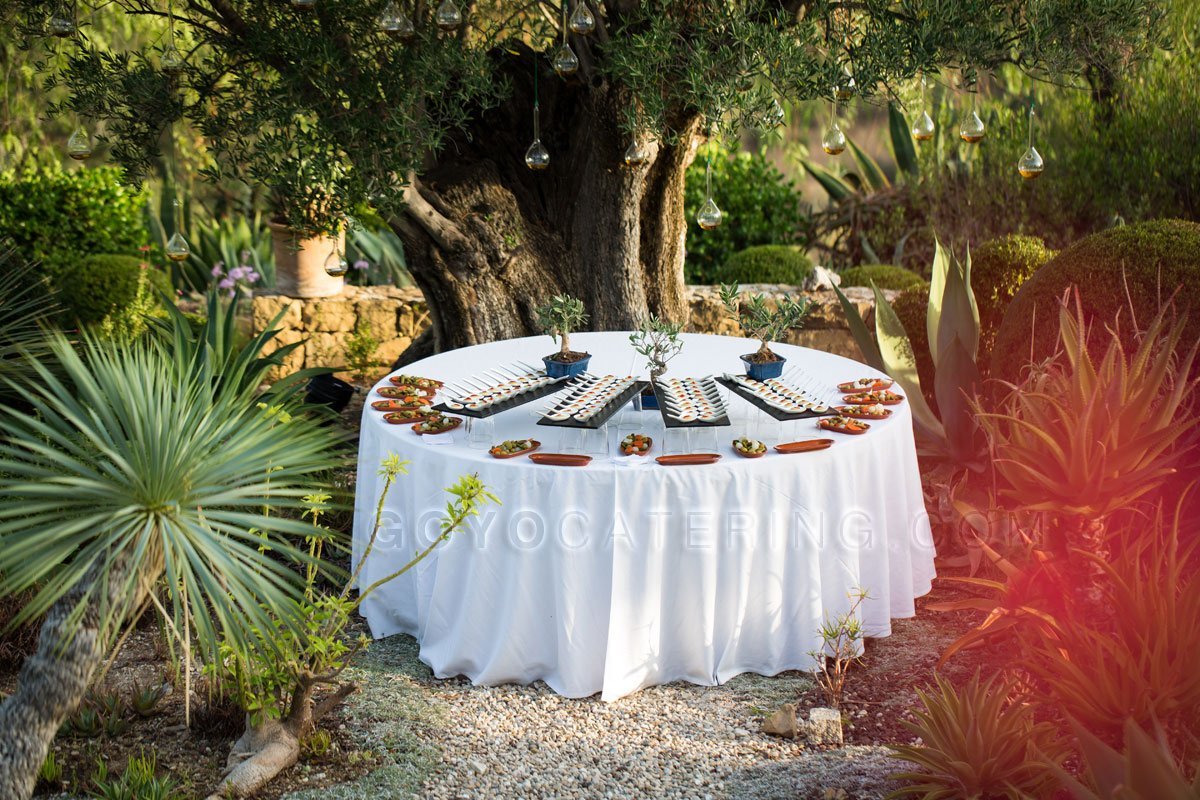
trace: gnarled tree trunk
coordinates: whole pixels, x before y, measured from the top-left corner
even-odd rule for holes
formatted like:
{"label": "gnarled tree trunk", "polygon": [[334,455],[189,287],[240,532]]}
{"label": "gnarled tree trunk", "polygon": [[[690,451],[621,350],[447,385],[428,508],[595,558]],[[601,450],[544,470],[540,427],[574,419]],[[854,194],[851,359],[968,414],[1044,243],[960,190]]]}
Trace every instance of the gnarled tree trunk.
{"label": "gnarled tree trunk", "polygon": [[[506,103],[477,119],[468,132],[448,143],[438,161],[407,187],[408,211],[391,223],[404,242],[411,273],[429,302],[432,326],[425,339],[400,358],[402,364],[436,351],[536,333],[533,309],[553,293],[568,293],[583,299],[590,317],[589,329],[630,329],[653,313],[676,322],[687,319],[682,270],[686,224],[683,203],[685,173],[696,153],[698,117],[683,114],[673,124],[678,143],[651,145],[652,159],[648,164],[629,168],[622,159],[630,139],[619,130],[619,119],[629,100],[598,78],[586,85],[579,79],[560,80],[547,69],[545,59],[527,51],[521,58],[509,58],[503,67],[515,88]],[[540,82],[542,140],[552,155],[549,169],[534,172],[526,167],[523,155],[533,139],[532,58],[548,74]]]}

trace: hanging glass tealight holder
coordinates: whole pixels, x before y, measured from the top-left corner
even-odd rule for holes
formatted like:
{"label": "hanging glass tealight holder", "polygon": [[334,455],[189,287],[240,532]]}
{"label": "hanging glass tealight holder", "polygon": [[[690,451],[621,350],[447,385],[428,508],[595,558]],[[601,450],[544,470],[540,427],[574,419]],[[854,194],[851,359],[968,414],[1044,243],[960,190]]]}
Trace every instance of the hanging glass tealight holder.
{"label": "hanging glass tealight holder", "polygon": [[47,26],[47,30],[50,35],[60,38],[68,38],[72,36],[76,33],[76,24],[74,20],[64,15],[56,14],[49,19]]}
{"label": "hanging glass tealight holder", "polygon": [[723,218],[723,214],[716,204],[712,196],[712,189],[711,184],[712,180],[711,157],[706,164],[706,200],[696,216],[697,223],[702,230],[713,230],[721,225]]}
{"label": "hanging glass tealight holder", "polygon": [[784,125],[786,118],[785,112],[778,99],[773,97],[771,104],[765,115],[766,128],[778,128]]}
{"label": "hanging glass tealight holder", "polygon": [[435,22],[438,27],[445,31],[449,31],[457,29],[462,23],[462,15],[460,10],[454,0],[443,0],[435,12]]}
{"label": "hanging glass tealight holder", "polygon": [[327,257],[324,264],[325,272],[332,277],[343,277],[348,271],[349,265],[340,245],[336,244]]}
{"label": "hanging glass tealight holder", "polygon": [[650,153],[648,145],[641,136],[636,136],[626,149],[624,153],[624,162],[627,166],[634,167],[643,165],[650,160]]}
{"label": "hanging glass tealight holder", "polygon": [[855,79],[847,67],[843,64],[842,69],[842,78],[835,87],[835,97],[841,102],[845,102],[851,99],[855,94],[857,87]]}
{"label": "hanging glass tealight holder", "polygon": [[822,148],[826,154],[836,156],[844,152],[847,146],[847,140],[837,121],[837,103],[835,99],[832,105],[831,118],[830,126],[822,137]]}
{"label": "hanging glass tealight holder", "polygon": [[187,260],[191,253],[189,245],[182,233],[183,225],[183,205],[176,196],[172,202],[174,217],[175,231],[166,244],[165,253],[168,259],[177,263]]}
{"label": "hanging glass tealight holder", "polygon": [[299,9],[310,9],[316,6],[316,0],[290,0],[292,7]]}
{"label": "hanging glass tealight holder", "polygon": [[389,0],[377,19],[377,26],[380,31],[395,38],[403,38],[410,35],[414,32],[411,21],[405,16],[394,0]]}
{"label": "hanging glass tealight holder", "polygon": [[1031,103],[1029,117],[1028,148],[1018,162],[1017,167],[1019,173],[1023,179],[1028,180],[1036,179],[1044,172],[1044,159],[1034,145],[1034,124],[1035,112]]}
{"label": "hanging glass tealight holder", "polygon": [[928,112],[926,99],[927,85],[926,75],[922,74],[921,81],[921,114],[913,124],[911,128],[911,135],[917,141],[928,141],[934,138],[936,131],[936,127],[933,119]]}
{"label": "hanging glass tealight holder", "polygon": [[528,168],[535,171],[540,171],[548,168],[550,161],[550,153],[540,139],[540,108],[536,101],[534,107],[534,139],[525,154],[524,159]]}
{"label": "hanging glass tealight holder", "polygon": [[964,141],[972,144],[980,142],[986,136],[986,128],[977,110],[977,92],[973,92],[970,111],[964,117],[960,126],[960,138]]}
{"label": "hanging glass tealight holder", "polygon": [[84,161],[91,157],[93,153],[93,147],[90,135],[86,128],[81,124],[72,134],[69,138],[67,146],[67,151],[70,158],[79,161]]}
{"label": "hanging glass tealight holder", "polygon": [[569,44],[564,41],[555,56],[552,63],[553,68],[560,77],[567,77],[574,74],[579,69],[579,61]]}
{"label": "hanging glass tealight holder", "polygon": [[571,31],[576,34],[581,35],[587,35],[593,32],[596,26],[596,21],[594,16],[587,4],[586,0],[577,0],[576,7],[570,18],[569,25]]}
{"label": "hanging glass tealight holder", "polygon": [[183,57],[181,53],[176,47],[173,42],[169,42],[163,51],[160,58],[160,67],[163,73],[169,76],[175,76],[180,74],[183,70],[185,65]]}

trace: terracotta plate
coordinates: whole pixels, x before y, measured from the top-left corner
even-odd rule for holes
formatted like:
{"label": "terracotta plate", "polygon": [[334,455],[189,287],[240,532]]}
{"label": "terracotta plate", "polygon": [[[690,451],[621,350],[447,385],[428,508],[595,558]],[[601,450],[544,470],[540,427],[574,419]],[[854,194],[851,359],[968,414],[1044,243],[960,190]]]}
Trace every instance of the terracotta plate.
{"label": "terracotta plate", "polygon": [[516,451],[509,453],[498,453],[493,451],[489,451],[493,457],[501,460],[508,459],[531,453],[539,448],[541,443],[536,440],[528,440],[531,442],[532,446],[523,450]]}
{"label": "terracotta plate", "polygon": [[452,431],[461,425],[462,421],[462,418],[452,418],[452,424],[446,427],[436,431],[423,431],[417,429],[416,425],[413,426],[413,431],[419,435],[438,435]]}
{"label": "terracotta plate", "polygon": [[589,456],[574,454],[546,453],[532,453],[529,457],[534,463],[556,466],[563,466],[582,467],[587,466],[593,459]]}
{"label": "terracotta plate", "polygon": [[781,453],[799,453],[810,452],[827,449],[833,444],[833,440],[829,439],[814,439],[787,443],[776,445],[774,449]]}
{"label": "terracotta plate", "polygon": [[657,463],[664,465],[690,465],[711,464],[721,460],[721,454],[697,453],[695,454],[665,455],[656,458]]}

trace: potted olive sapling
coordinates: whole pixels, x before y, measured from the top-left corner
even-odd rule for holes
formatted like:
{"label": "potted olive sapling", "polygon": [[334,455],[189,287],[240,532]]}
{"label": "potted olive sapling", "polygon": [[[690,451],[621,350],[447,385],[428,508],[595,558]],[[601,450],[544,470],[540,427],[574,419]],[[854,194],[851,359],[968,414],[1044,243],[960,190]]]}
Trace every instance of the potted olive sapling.
{"label": "potted olive sapling", "polygon": [[732,284],[720,286],[720,298],[729,314],[739,322],[745,336],[760,340],[760,347],[756,352],[740,356],[749,378],[761,381],[779,377],[782,373],[786,359],[772,351],[769,346],[772,341],[778,341],[786,330],[802,327],[812,309],[812,301],[806,297],[798,301],[787,297],[781,297],[772,309],[764,294],[752,294],[744,302],[739,298],[738,287]]}
{"label": "potted olive sapling", "polygon": [[586,371],[591,355],[587,353],[571,351],[570,346],[570,334],[585,324],[588,318],[581,300],[567,295],[552,296],[549,301],[535,310],[538,323],[542,331],[560,344],[559,352],[543,357],[546,374],[553,378],[572,377]]}
{"label": "potted olive sapling", "polygon": [[679,337],[682,326],[653,316],[630,336],[630,341],[636,352],[646,357],[650,375],[651,386],[643,391],[641,397],[641,409],[654,409],[658,408],[657,399],[653,389],[659,377],[667,371],[667,363],[681,351],[683,344]]}

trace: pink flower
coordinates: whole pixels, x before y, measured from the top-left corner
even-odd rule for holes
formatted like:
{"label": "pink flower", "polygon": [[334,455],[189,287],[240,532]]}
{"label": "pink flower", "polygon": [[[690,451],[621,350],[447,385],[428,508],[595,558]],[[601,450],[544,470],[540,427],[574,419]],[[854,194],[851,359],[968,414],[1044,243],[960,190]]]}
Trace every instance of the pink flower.
{"label": "pink flower", "polygon": [[216,278],[224,275],[224,265],[223,261],[217,261],[213,266],[211,272],[212,277]]}
{"label": "pink flower", "polygon": [[370,263],[366,260],[360,259],[355,261],[353,265],[354,269],[361,271],[364,271],[370,268]]}
{"label": "pink flower", "polygon": [[247,268],[239,266],[230,270],[228,274],[229,278],[235,281],[243,279],[247,270]]}
{"label": "pink flower", "polygon": [[236,284],[236,280],[230,277],[225,277],[219,282],[218,287],[222,289],[232,289]]}

